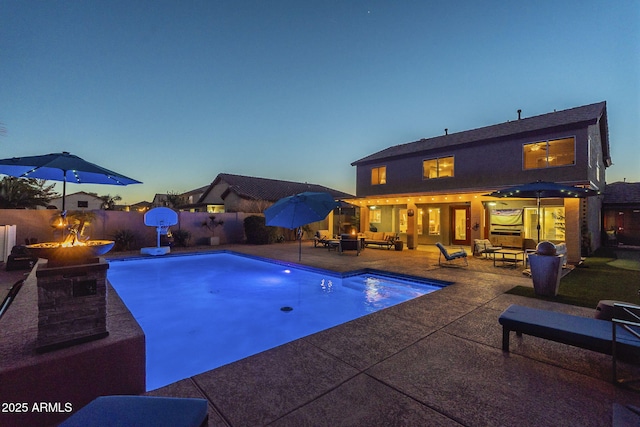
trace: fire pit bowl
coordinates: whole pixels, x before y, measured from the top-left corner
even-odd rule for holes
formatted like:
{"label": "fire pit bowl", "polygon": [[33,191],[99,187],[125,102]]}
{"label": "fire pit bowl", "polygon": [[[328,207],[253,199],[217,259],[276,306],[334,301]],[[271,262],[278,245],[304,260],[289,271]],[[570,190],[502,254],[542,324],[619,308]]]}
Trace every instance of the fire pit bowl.
{"label": "fire pit bowl", "polygon": [[114,241],[102,240],[90,240],[71,246],[64,246],[60,243],[50,242],[28,245],[26,245],[27,250],[34,256],[48,260],[50,265],[70,265],[87,263],[111,250],[115,243]]}

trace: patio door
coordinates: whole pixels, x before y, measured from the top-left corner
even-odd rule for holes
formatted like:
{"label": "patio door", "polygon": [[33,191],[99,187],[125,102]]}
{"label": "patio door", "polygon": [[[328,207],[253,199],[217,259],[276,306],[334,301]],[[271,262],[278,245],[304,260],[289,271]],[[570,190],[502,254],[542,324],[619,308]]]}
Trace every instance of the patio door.
{"label": "patio door", "polygon": [[452,244],[457,245],[470,245],[470,206],[451,206],[451,234]]}

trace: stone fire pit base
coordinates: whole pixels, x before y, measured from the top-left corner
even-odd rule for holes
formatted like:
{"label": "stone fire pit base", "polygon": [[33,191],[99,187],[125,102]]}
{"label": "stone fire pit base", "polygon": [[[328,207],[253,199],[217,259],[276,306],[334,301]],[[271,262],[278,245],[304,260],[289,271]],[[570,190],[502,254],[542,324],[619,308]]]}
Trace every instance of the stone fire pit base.
{"label": "stone fire pit base", "polygon": [[102,259],[96,258],[87,264],[73,265],[49,268],[50,263],[38,265],[36,271],[38,294],[38,327],[37,352],[47,352],[98,339],[105,338],[108,334],[106,322],[106,301],[107,295],[106,276],[109,265]]}

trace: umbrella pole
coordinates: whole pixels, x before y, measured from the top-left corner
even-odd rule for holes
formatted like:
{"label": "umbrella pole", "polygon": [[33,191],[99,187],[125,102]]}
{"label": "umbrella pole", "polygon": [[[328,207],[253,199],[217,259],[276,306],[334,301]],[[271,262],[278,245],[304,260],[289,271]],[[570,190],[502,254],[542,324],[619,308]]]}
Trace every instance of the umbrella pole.
{"label": "umbrella pole", "polygon": [[66,186],[66,171],[64,171],[63,189],[62,202],[62,212],[66,211],[65,210],[65,204]]}
{"label": "umbrella pole", "polygon": [[541,228],[540,221],[540,196],[538,196],[537,199],[537,243],[540,243],[540,232]]}

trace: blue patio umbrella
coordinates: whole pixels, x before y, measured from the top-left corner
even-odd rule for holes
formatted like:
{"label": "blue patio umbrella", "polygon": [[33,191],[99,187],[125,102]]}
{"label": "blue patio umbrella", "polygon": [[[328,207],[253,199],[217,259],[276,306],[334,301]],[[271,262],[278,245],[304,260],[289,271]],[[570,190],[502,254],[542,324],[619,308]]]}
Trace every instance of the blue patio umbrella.
{"label": "blue patio umbrella", "polygon": [[540,242],[540,200],[543,198],[584,198],[598,195],[600,193],[592,189],[565,185],[552,182],[536,181],[536,182],[515,186],[500,190],[495,191],[486,196],[506,198],[514,198],[537,199],[537,241]]}
{"label": "blue patio umbrella", "polygon": [[64,213],[65,205],[66,185],[67,181],[75,183],[122,185],[136,184],[141,182],[89,162],[67,152],[35,156],[9,158],[0,160],[0,174],[23,178],[33,178],[58,181],[63,181],[62,210]]}
{"label": "blue patio umbrella", "polygon": [[[330,194],[322,192],[304,192],[295,195],[286,197],[281,199],[265,210],[266,225],[273,226],[278,226],[290,229],[295,229],[307,224],[325,219],[330,212],[339,205],[337,203]],[[299,261],[301,258],[301,239],[300,237],[299,250]]]}

